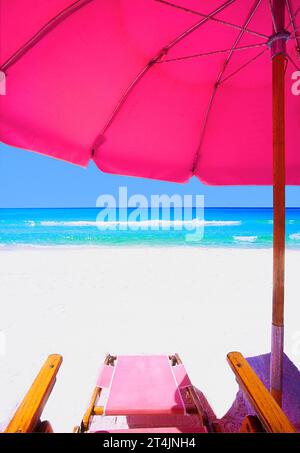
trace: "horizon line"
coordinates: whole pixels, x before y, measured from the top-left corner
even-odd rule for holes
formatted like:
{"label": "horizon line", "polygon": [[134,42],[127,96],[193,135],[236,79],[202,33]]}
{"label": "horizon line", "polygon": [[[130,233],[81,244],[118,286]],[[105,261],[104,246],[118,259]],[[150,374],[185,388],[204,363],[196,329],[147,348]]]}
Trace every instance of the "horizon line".
{"label": "horizon line", "polygon": [[[0,205],[0,209],[103,209],[103,207],[91,206],[49,206],[51,207],[43,206],[38,206],[32,207],[34,206],[20,207],[1,207]],[[204,209],[273,209],[273,206],[204,206]],[[285,209],[300,209],[300,206],[286,206]],[[135,207],[126,207],[132,209],[151,209],[151,206],[147,208]],[[120,209],[120,206],[116,206],[117,209]],[[197,206],[192,206],[192,208],[197,208]],[[174,208],[174,206],[170,206],[170,208]],[[179,206],[175,208],[180,209]],[[163,207],[159,207],[160,209]],[[115,208],[110,208],[113,209]],[[125,209],[127,208],[122,208]]]}

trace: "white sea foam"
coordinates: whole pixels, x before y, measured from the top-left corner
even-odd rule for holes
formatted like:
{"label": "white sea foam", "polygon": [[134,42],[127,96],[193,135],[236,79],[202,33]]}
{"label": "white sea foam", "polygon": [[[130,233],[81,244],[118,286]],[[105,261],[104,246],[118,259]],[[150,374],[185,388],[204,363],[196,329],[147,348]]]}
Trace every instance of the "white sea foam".
{"label": "white sea foam", "polygon": [[77,227],[86,226],[98,227],[101,226],[116,226],[120,225],[137,226],[145,227],[146,226],[152,226],[156,227],[163,226],[181,226],[188,225],[197,227],[198,226],[229,226],[240,225],[242,221],[236,221],[214,220],[207,221],[198,219],[182,220],[173,220],[149,219],[151,220],[129,221],[118,221],[120,220],[112,221],[47,221],[41,221],[39,225],[48,227],[61,226]]}
{"label": "white sea foam", "polygon": [[80,227],[115,227],[119,226],[138,227],[177,227],[186,225],[195,226],[203,226],[203,221],[199,221],[198,219],[186,220],[187,221],[177,220],[160,220],[155,220],[125,221],[89,221],[42,221],[40,225],[50,227],[57,226]]}
{"label": "white sea foam", "polygon": [[97,226],[98,221],[41,221],[40,224],[42,226],[52,227],[59,226],[71,226],[75,227],[80,226]]}
{"label": "white sea foam", "polygon": [[239,242],[256,242],[257,238],[257,236],[234,236],[233,239]]}
{"label": "white sea foam", "polygon": [[234,221],[216,220],[213,220],[209,221],[204,221],[204,225],[207,226],[230,226],[241,225],[242,222],[241,221],[237,221],[233,220]]}
{"label": "white sea foam", "polygon": [[290,234],[289,237],[290,239],[295,240],[300,240],[300,232],[298,232],[296,233]]}

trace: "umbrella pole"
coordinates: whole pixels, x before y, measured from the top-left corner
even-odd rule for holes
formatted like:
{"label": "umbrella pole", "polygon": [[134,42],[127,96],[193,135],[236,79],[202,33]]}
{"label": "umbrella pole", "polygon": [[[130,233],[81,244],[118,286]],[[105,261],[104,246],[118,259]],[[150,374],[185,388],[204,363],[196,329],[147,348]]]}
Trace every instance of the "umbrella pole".
{"label": "umbrella pole", "polygon": [[273,179],[273,201],[274,205],[273,224],[273,300],[272,323],[271,373],[270,382],[272,395],[281,406],[282,395],[283,359],[284,321],[284,284],[285,262],[285,170],[284,117],[284,77],[285,59],[284,55],[277,55],[272,59],[273,82]]}
{"label": "umbrella pole", "polygon": [[[273,109],[273,203],[274,207],[273,222],[273,295],[272,328],[271,360],[270,371],[270,386],[271,394],[281,407],[282,399],[283,363],[284,337],[284,285],[285,263],[285,67],[286,63],[285,58],[285,46],[286,38],[282,37],[282,39],[275,39],[271,45],[272,57],[272,87]],[[284,29],[284,10],[285,6],[283,0],[273,0],[273,8],[275,24],[274,36],[278,36]]]}

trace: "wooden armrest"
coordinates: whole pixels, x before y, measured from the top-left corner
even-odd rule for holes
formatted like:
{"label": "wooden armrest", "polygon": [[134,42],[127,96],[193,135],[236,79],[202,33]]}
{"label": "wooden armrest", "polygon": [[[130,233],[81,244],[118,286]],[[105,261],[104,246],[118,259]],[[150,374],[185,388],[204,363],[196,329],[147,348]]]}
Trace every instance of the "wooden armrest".
{"label": "wooden armrest", "polygon": [[13,417],[5,430],[5,433],[28,433],[34,431],[38,424],[45,405],[50,395],[56,380],[56,376],[62,362],[62,356],[55,354],[48,356],[48,357],[27,393],[17,409]]}
{"label": "wooden armrest", "polygon": [[234,372],[239,385],[246,395],[266,431],[273,433],[291,433],[296,432],[296,430],[275,400],[252,369],[240,352],[232,352],[227,355],[228,362]]}

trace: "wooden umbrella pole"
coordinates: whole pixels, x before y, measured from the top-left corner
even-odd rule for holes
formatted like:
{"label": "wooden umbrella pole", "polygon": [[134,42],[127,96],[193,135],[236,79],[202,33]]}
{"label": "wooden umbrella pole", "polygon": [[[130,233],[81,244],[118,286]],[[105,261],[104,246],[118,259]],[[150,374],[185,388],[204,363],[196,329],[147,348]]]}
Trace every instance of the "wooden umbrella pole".
{"label": "wooden umbrella pole", "polygon": [[274,179],[273,186],[273,201],[274,205],[273,226],[273,300],[272,327],[271,371],[271,393],[280,406],[282,395],[283,359],[284,319],[284,284],[285,262],[285,167],[284,120],[284,81],[285,59],[284,55],[278,55],[273,58],[272,64],[273,78],[273,175]]}
{"label": "wooden umbrella pole", "polygon": [[[270,389],[272,395],[281,407],[282,399],[283,363],[284,331],[284,286],[285,264],[285,67],[286,63],[285,52],[285,43],[287,38],[284,34],[284,10],[285,6],[283,0],[273,0],[273,17],[275,21],[274,40],[271,44],[272,58],[272,86],[273,108],[273,202],[274,206],[273,223],[273,296],[272,329],[271,361],[270,370]],[[282,38],[278,38],[282,33]]]}

